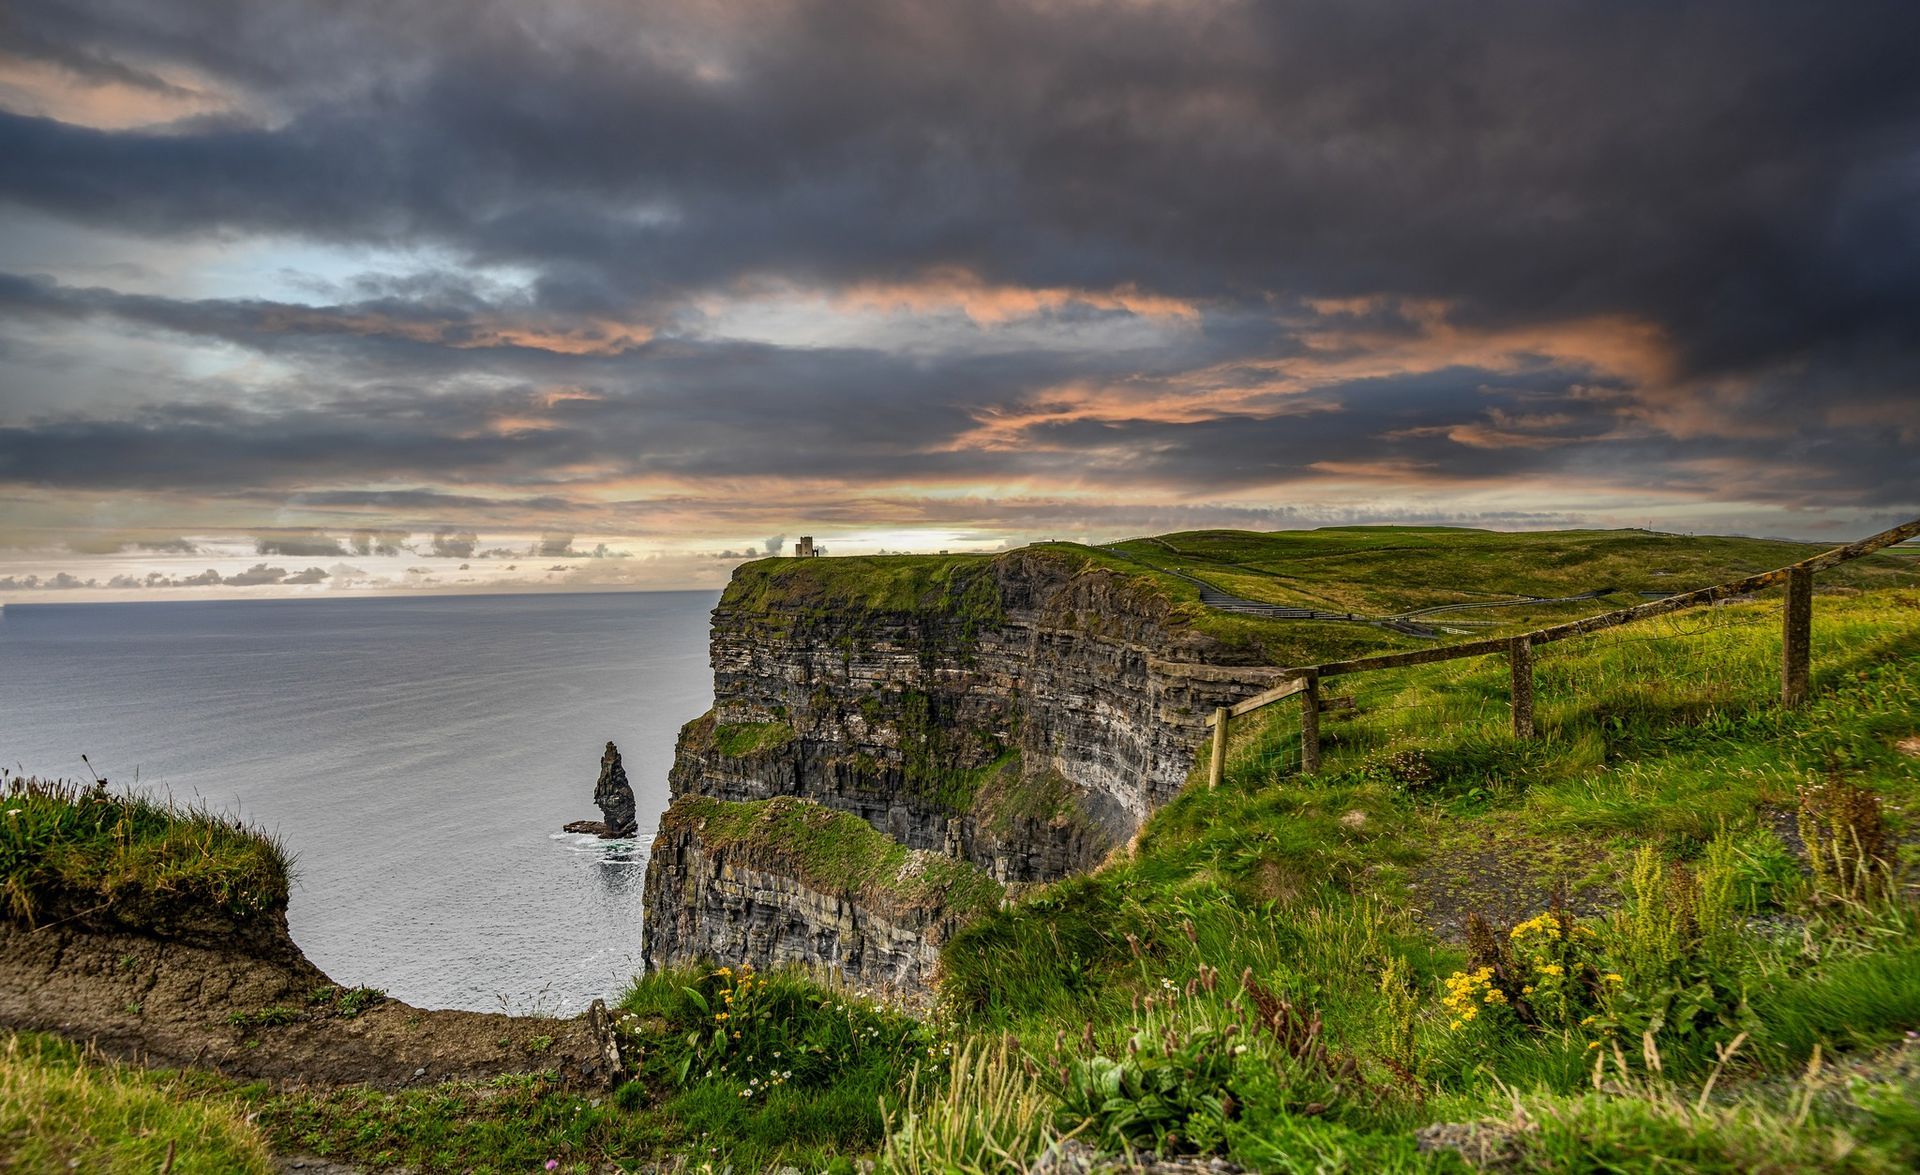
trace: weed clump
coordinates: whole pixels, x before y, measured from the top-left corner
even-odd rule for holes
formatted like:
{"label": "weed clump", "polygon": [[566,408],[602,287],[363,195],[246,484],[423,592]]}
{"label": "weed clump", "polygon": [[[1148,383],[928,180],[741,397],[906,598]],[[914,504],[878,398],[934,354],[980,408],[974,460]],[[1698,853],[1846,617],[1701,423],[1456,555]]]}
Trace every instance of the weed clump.
{"label": "weed clump", "polygon": [[1825,900],[1857,903],[1882,897],[1893,890],[1898,843],[1887,823],[1877,794],[1844,778],[1837,767],[1830,767],[1826,780],[1798,788],[1797,825],[1811,865],[1816,893]]}

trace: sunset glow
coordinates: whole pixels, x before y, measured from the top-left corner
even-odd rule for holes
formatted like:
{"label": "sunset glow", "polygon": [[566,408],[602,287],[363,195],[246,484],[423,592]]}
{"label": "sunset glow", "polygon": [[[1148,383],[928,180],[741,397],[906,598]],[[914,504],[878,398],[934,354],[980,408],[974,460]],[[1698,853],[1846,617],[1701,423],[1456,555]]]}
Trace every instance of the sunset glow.
{"label": "sunset glow", "polygon": [[[1634,526],[1818,538],[1854,536],[1920,511],[1920,226],[1920,90],[1903,55],[1915,10],[1827,24],[1783,6],[1549,19],[1522,5],[1462,18],[1420,5],[965,4],[429,5],[396,22],[382,6],[117,5],[28,0],[9,11],[0,93],[0,601],[166,594],[714,586],[740,561],[809,533],[834,551],[999,549],[1042,538],[1101,540],[1174,529],[1410,521],[1505,527]],[[389,555],[354,555],[356,533],[394,534]]]}

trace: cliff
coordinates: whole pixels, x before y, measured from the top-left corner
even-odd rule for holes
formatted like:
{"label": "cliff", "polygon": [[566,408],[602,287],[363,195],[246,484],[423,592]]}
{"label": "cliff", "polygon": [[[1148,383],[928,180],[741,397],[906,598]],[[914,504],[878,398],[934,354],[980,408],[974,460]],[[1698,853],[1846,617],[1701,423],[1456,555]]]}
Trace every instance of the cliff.
{"label": "cliff", "polygon": [[759,964],[790,959],[832,965],[890,983],[916,982],[932,955],[899,937],[939,938],[951,918],[929,909],[872,906],[873,894],[799,883],[778,860],[708,844],[687,806],[696,799],[747,805],[789,796],[857,818],[897,846],[969,864],[1000,885],[1050,880],[1092,867],[1185,783],[1211,708],[1262,683],[1272,672],[1226,664],[1247,654],[1194,625],[1192,612],[1152,581],[1069,548],[1032,548],[1003,555],[765,560],[740,567],[712,616],[715,707],[682,731],[670,777],[673,799],[649,864],[646,951],[656,966],[700,955]]}
{"label": "cliff", "polygon": [[910,850],[881,835],[856,817],[792,796],[745,804],[690,796],[677,801],[663,818],[646,879],[647,935],[643,951],[650,971],[675,960],[707,958],[750,962],[762,966],[789,962],[829,969],[864,987],[894,990],[917,988],[927,982],[945,939],[966,921],[995,907],[1002,889],[971,864],[922,850]]}

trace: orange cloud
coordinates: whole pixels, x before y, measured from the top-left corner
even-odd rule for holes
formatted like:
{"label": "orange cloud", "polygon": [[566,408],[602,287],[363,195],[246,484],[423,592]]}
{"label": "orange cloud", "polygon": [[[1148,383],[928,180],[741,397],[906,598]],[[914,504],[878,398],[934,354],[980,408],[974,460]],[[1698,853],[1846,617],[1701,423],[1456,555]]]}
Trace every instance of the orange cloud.
{"label": "orange cloud", "polygon": [[[1311,349],[1309,357],[1280,365],[1282,371],[1319,380],[1363,378],[1464,366],[1499,372],[1521,370],[1546,359],[1561,365],[1584,366],[1643,387],[1665,386],[1672,381],[1677,368],[1670,339],[1659,325],[1625,315],[1598,315],[1515,327],[1483,328],[1459,325],[1451,319],[1451,305],[1443,301],[1379,297],[1309,301],[1317,319],[1302,323],[1301,339]],[[1339,321],[1375,314],[1389,315],[1411,329],[1388,329],[1371,323]]]}
{"label": "orange cloud", "polygon": [[240,105],[234,96],[220,92],[212,83],[187,73],[152,71],[150,85],[127,80],[90,77],[55,64],[0,52],[0,108],[103,130],[117,130],[165,123],[192,116],[231,110]]}
{"label": "orange cloud", "polygon": [[957,267],[943,267],[931,270],[915,281],[892,283],[860,283],[835,292],[832,300],[837,307],[850,311],[924,314],[957,309],[979,325],[997,325],[1074,305],[1103,310],[1119,310],[1140,317],[1199,320],[1200,309],[1190,301],[1144,292],[1132,283],[1103,290],[1066,287],[1032,287],[987,283],[972,271]]}
{"label": "orange cloud", "polygon": [[[1647,391],[1667,387],[1676,367],[1668,338],[1658,326],[1622,316],[1600,316],[1512,328],[1484,329],[1456,325],[1445,302],[1367,297],[1309,301],[1315,315],[1296,337],[1307,345],[1304,353],[1271,360],[1235,360],[1169,376],[1094,385],[1074,383],[1047,388],[1026,403],[981,414],[978,428],[957,439],[950,448],[1012,449],[1032,446],[1032,427],[1066,422],[1144,420],[1165,423],[1194,423],[1240,413],[1261,417],[1339,410],[1338,405],[1303,394],[1350,381],[1411,375],[1458,366],[1498,373],[1522,372],[1546,364],[1586,368],[1620,380],[1634,390],[1574,389],[1577,398],[1620,399],[1620,416],[1647,416]],[[1549,447],[1567,442],[1547,431],[1569,422],[1565,417],[1495,415],[1486,420],[1425,430],[1473,447]],[[1398,328],[1340,319],[1389,315]]]}
{"label": "orange cloud", "polygon": [[276,307],[266,312],[261,323],[267,330],[310,333],[337,333],[393,338],[462,350],[513,347],[577,356],[607,356],[620,354],[651,341],[654,332],[649,327],[603,319],[585,319],[566,326],[518,323],[499,318],[453,319],[410,319],[369,312],[347,313],[324,308]]}

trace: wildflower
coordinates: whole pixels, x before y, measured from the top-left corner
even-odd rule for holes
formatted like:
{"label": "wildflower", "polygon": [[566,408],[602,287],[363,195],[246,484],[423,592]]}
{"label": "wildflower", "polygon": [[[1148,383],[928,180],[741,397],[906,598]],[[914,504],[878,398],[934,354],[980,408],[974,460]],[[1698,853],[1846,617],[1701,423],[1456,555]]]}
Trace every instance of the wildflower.
{"label": "wildflower", "polygon": [[1610,972],[1603,976],[1607,982],[1615,984],[1624,984],[1624,977],[1618,973]]}
{"label": "wildflower", "polygon": [[1597,1041],[1592,1041],[1587,1047],[1588,1051],[1599,1049],[1601,1046],[1601,1042]]}

